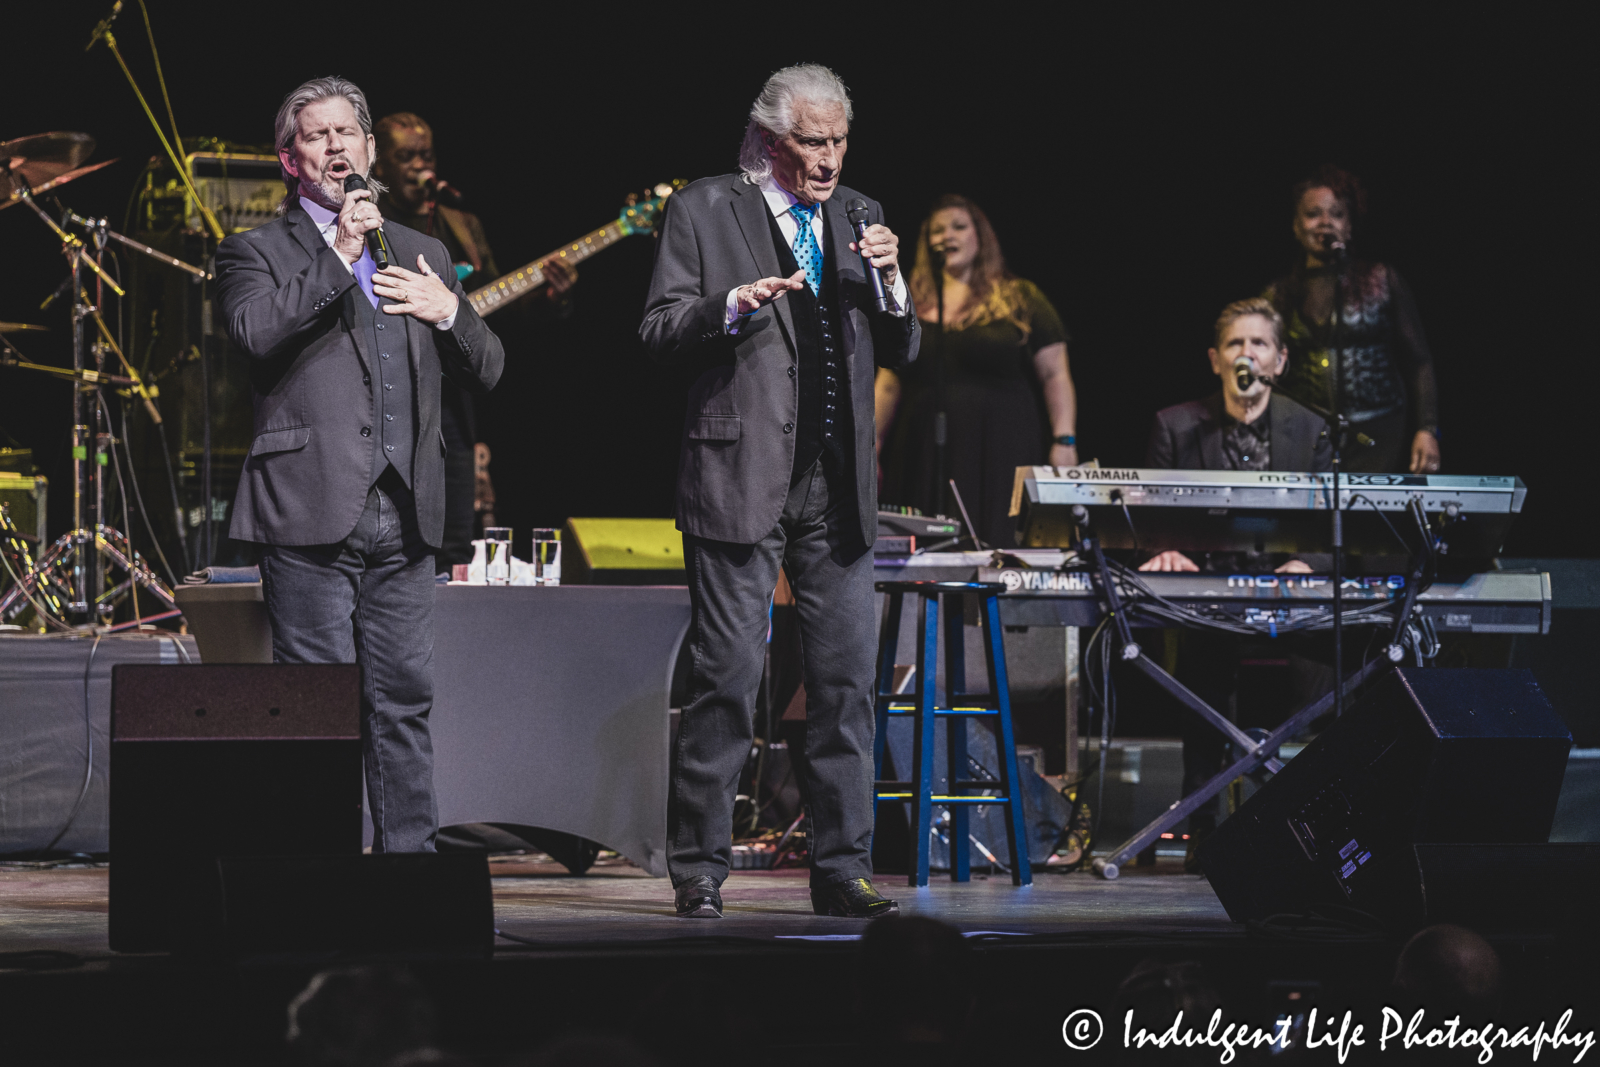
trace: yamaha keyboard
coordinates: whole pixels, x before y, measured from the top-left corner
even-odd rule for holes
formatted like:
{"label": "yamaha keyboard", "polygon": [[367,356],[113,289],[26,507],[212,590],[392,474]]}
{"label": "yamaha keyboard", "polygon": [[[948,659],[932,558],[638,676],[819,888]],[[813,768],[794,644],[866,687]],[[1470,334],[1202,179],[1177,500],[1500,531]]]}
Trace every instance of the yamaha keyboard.
{"label": "yamaha keyboard", "polygon": [[[1183,608],[1258,626],[1268,633],[1332,620],[1332,582],[1327,576],[1305,575],[1230,576],[1157,573],[1141,573],[1138,577],[1154,594]],[[1436,581],[1418,596],[1417,605],[1439,633],[1549,633],[1552,606],[1549,574],[1486,572],[1455,582]],[[1010,594],[1002,599],[1002,618],[1007,625],[1096,625],[1103,613],[1088,570],[1044,572],[1013,568],[981,568],[979,580],[1004,581]],[[1370,621],[1392,626],[1392,613],[1381,608],[1398,605],[1406,590],[1404,576],[1344,578],[1341,589],[1347,626],[1361,623],[1357,610],[1371,607]],[[1144,594],[1126,584],[1119,584],[1119,592],[1138,626]]]}
{"label": "yamaha keyboard", "polygon": [[[983,580],[1004,582],[1008,590],[998,601],[1003,624],[1013,626],[1096,626],[1103,617],[1103,608],[1089,570],[1061,551],[1020,549],[1001,554],[982,552],[929,553],[897,560],[880,559],[875,569],[875,580]],[[1221,575],[1149,572],[1136,575],[1150,592],[1185,609],[1257,625],[1267,632],[1313,620],[1332,620],[1332,580],[1321,575]],[[1437,580],[1418,596],[1418,605],[1439,633],[1548,634],[1552,617],[1551,581],[1548,572],[1488,571],[1454,580]],[[1354,611],[1369,607],[1368,621],[1391,623],[1389,608],[1403,600],[1406,578],[1398,574],[1344,578],[1342,594],[1348,624]],[[1146,597],[1127,583],[1119,583],[1119,591],[1137,619]],[[1142,621],[1159,625],[1173,625],[1145,616]]]}
{"label": "yamaha keyboard", "polygon": [[[1204,552],[1330,553],[1331,547],[1332,475],[1318,473],[1019,467],[1016,499],[1021,543],[1027,547],[1066,547],[1081,534],[1093,532],[1104,548]],[[1345,473],[1339,480],[1346,556],[1392,560],[1406,555],[1419,536],[1404,514],[1412,499],[1420,500],[1450,563],[1469,567],[1468,560],[1485,563],[1498,554],[1510,524],[1522,508],[1527,488],[1519,477]]]}

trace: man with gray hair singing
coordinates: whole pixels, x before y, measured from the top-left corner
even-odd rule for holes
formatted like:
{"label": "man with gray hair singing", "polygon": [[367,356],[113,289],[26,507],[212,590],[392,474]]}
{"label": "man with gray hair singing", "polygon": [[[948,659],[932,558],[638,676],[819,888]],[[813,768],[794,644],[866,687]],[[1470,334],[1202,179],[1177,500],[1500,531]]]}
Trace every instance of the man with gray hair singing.
{"label": "man with gray hair singing", "polygon": [[[898,267],[898,238],[884,225],[879,205],[838,184],[853,110],[843,81],[825,67],[801,64],[773,74],[752,106],[736,174],[699,180],[671,198],[663,223],[640,337],[653,358],[692,374],[678,476],[677,526],[683,533],[692,608],[689,683],[674,758],[669,805],[668,864],[681,917],[721,917],[720,887],[730,868],[734,793],[751,745],[770,601],[782,567],[797,599],[804,653],[806,741],[798,767],[811,819],[811,900],[816,914],[871,918],[898,910],[871,887],[875,644],[872,546],[876,533],[873,384],[877,366],[898,367],[915,359],[921,331]],[[882,274],[888,310],[878,310],[867,262]],[[869,222],[857,246],[847,212],[854,203]]]}
{"label": "man with gray hair singing", "polygon": [[[493,387],[504,365],[503,346],[472,308],[441,242],[383,220],[372,198],[375,181],[347,191],[346,181],[368,178],[374,154],[370,112],[361,89],[340,77],[308,81],[286,97],[276,119],[276,144],[287,191],[277,221],[221,241],[216,255],[218,300],[231,341],[251,360],[255,436],[241,473],[231,526],[234,539],[260,543],[262,580],[276,663],[359,663],[366,785],[376,852],[433,851],[437,827],[429,727],[435,553],[443,532],[444,443],[439,429],[441,373]],[[368,234],[382,228],[395,261],[380,268],[368,246]]]}

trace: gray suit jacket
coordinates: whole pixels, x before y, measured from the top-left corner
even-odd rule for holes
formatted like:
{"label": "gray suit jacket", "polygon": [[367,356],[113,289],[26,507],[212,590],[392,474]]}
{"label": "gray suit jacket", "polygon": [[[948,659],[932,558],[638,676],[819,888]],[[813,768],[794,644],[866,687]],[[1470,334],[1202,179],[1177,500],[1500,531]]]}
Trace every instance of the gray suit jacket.
{"label": "gray suit jacket", "polygon": [[[374,468],[374,400],[370,372],[375,358],[370,333],[356,327],[352,300],[366,300],[357,282],[305,212],[296,206],[271,224],[226,238],[217,250],[217,298],[231,341],[251,359],[255,437],[241,474],[230,531],[235,539],[279,545],[317,545],[339,543],[353,531],[364,507]],[[416,404],[413,482],[420,532],[429,545],[439,546],[443,530],[445,445],[439,428],[441,372],[472,379],[489,388],[497,382],[505,361],[501,343],[470,306],[441,242],[390,222],[384,227],[398,265],[414,270],[419,253],[461,299],[452,331],[442,331],[408,316],[380,316],[380,321],[407,332]]]}
{"label": "gray suit jacket", "polygon": [[[1221,470],[1227,468],[1222,444],[1225,410],[1220,392],[1209,397],[1166,408],[1156,415],[1147,451],[1146,468],[1189,470]],[[1269,398],[1271,471],[1322,472],[1332,469],[1332,450],[1322,418],[1288,397],[1276,392]]]}
{"label": "gray suit jacket", "polygon": [[[655,265],[640,335],[652,359],[698,373],[690,391],[680,455],[676,517],[678,529],[700,538],[751,545],[775,529],[786,498],[794,460],[799,400],[793,302],[782,298],[745,320],[737,337],[726,337],[723,325],[727,292],[738,286],[782,273],[770,229],[770,213],[760,190],[734,174],[695,182],[669,199],[656,251]],[[848,248],[852,233],[843,206],[859,193],[841,185],[824,205],[838,282],[840,330],[853,410],[853,457],[859,518],[866,545],[876,537],[876,488],[873,405],[876,366],[897,367],[914,360],[922,331],[912,308],[903,319],[875,311],[862,257]],[[881,206],[868,199],[871,222],[882,222]]]}

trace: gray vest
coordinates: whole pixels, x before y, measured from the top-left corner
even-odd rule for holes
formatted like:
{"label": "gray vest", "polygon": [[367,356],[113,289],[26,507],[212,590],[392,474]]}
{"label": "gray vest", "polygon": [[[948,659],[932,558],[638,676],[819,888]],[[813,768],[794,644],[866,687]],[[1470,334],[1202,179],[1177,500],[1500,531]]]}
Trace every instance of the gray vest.
{"label": "gray vest", "polygon": [[370,377],[375,424],[373,428],[374,456],[369,485],[375,483],[388,465],[392,465],[408,488],[412,487],[417,424],[411,361],[404,317],[384,314],[374,308],[359,285],[348,292],[354,308],[356,328],[367,331],[373,342],[372,349],[376,356]]}

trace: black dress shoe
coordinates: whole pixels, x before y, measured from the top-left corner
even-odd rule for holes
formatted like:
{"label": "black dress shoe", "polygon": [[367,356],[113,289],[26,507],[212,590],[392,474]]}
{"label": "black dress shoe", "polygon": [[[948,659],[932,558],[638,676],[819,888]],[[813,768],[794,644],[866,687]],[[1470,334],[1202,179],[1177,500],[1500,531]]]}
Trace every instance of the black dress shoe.
{"label": "black dress shoe", "polygon": [[675,892],[676,912],[679,917],[690,918],[723,918],[723,906],[718,884],[709,876],[698,876],[678,886]]}
{"label": "black dress shoe", "polygon": [[833,883],[810,890],[814,913],[821,916],[876,919],[883,916],[899,914],[897,903],[884,897],[874,889],[869,879],[859,878]]}

